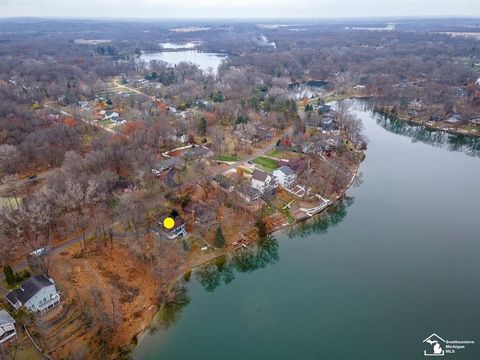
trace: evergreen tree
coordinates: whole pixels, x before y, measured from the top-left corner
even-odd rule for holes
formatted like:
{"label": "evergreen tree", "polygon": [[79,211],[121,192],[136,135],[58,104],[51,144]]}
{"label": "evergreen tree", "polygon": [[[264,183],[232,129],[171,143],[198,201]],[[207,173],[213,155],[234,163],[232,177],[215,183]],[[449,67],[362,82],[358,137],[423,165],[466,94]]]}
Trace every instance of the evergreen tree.
{"label": "evergreen tree", "polygon": [[12,286],[15,285],[15,277],[12,269],[9,265],[5,265],[4,267],[4,271],[5,277],[7,284]]}
{"label": "evergreen tree", "polygon": [[224,246],[225,244],[225,240],[221,227],[219,226],[216,231],[214,242],[214,245],[218,248],[220,248]]}
{"label": "evergreen tree", "polygon": [[206,135],[207,127],[207,122],[205,118],[203,117],[201,117],[198,127],[198,131],[200,136],[204,136]]}

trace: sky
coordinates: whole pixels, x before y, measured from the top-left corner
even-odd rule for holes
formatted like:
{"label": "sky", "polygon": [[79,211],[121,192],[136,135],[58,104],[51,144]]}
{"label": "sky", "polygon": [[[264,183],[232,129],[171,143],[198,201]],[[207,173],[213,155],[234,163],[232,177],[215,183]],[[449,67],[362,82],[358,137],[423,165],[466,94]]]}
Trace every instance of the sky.
{"label": "sky", "polygon": [[480,0],[0,0],[0,17],[58,17],[81,18],[237,18],[341,18],[364,17],[388,17],[451,16],[480,17]]}

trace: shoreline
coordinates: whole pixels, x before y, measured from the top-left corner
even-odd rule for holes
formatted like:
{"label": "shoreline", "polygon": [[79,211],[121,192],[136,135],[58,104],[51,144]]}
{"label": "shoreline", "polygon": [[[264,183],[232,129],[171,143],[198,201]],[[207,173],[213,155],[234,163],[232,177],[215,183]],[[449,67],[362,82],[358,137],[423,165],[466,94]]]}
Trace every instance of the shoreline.
{"label": "shoreline", "polygon": [[387,116],[399,121],[405,122],[414,126],[422,126],[430,130],[445,132],[454,135],[460,135],[475,138],[480,138],[480,132],[475,132],[457,128],[447,127],[440,126],[433,122],[429,124],[429,121],[425,121],[417,119],[412,118],[408,118],[404,116],[400,115],[396,115],[387,111],[382,111],[377,109],[373,109],[374,112],[382,115]]}
{"label": "shoreline", "polygon": [[[272,235],[302,222],[320,215],[326,210],[338,203],[338,201],[344,197],[353,184],[355,179],[358,175],[361,164],[366,157],[366,155],[363,160],[358,163],[353,173],[350,181],[342,191],[321,210],[310,217],[296,220],[294,223],[282,225],[278,228],[268,233],[268,235]],[[188,272],[192,272],[204,265],[213,262],[218,258],[242,249],[239,247],[227,249],[211,258],[189,267],[183,271],[168,285],[167,290],[170,291]],[[132,352],[141,342],[151,329],[150,326],[155,318],[153,317],[145,328],[134,336],[131,342],[128,346],[128,351]],[[160,312],[161,305],[155,305],[157,308],[155,312],[155,316]],[[252,241],[249,245],[258,242],[259,238],[257,236],[256,240]],[[115,358],[120,354],[116,354],[113,358]]]}

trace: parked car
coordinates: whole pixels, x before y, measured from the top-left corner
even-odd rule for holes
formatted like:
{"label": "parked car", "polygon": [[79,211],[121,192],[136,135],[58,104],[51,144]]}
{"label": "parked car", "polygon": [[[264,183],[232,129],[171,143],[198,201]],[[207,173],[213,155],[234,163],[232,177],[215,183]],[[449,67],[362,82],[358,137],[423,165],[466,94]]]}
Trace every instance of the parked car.
{"label": "parked car", "polygon": [[40,248],[31,252],[30,255],[31,256],[40,257],[46,254],[47,254],[48,250],[47,248],[43,247],[41,248]]}

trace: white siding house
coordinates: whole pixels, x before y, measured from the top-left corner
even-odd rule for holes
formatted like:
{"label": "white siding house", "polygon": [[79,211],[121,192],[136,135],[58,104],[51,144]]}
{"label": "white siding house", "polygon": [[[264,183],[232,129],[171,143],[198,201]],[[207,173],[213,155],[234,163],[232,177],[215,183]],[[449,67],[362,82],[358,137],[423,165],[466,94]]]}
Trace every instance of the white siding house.
{"label": "white siding house", "polygon": [[12,291],[6,295],[6,298],[11,305],[17,309],[23,306],[29,310],[34,312],[38,311],[42,312],[48,310],[52,307],[60,302],[60,296],[57,291],[54,280],[43,275],[38,275],[30,278],[22,284],[20,288]]}
{"label": "white siding house", "polygon": [[4,343],[8,341],[12,341],[15,336],[16,338],[15,320],[9,315],[7,311],[3,310],[0,310],[0,346]]}
{"label": "white siding house", "polygon": [[294,172],[290,167],[286,166],[283,166],[273,171],[273,175],[277,178],[279,183],[285,188],[289,189],[296,178],[296,174]]}
{"label": "white siding house", "polygon": [[265,172],[258,169],[255,169],[252,175],[252,187],[259,191],[263,194],[271,192],[278,186],[278,182],[276,178],[270,174]]}

